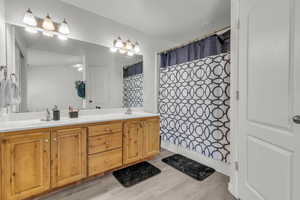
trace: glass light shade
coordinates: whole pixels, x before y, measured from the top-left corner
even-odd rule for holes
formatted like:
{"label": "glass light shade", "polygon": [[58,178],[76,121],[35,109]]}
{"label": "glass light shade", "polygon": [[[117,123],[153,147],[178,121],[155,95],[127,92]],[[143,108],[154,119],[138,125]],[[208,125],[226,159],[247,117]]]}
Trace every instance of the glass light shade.
{"label": "glass light shade", "polygon": [[83,69],[83,67],[80,67],[77,69],[80,73]]}
{"label": "glass light shade", "polygon": [[26,27],[25,30],[30,33],[35,33],[33,34],[38,33],[38,30],[32,27]]}
{"label": "glass light shade", "polygon": [[117,52],[118,48],[114,47],[111,47],[110,50],[112,52]]}
{"label": "glass light shade", "polygon": [[37,21],[32,12],[30,9],[28,9],[25,14],[23,19],[23,23],[24,23],[31,26],[37,26]]}
{"label": "glass light shade", "polygon": [[48,14],[44,19],[42,25],[43,28],[48,31],[54,31],[55,29],[54,23],[53,22],[50,16]]}
{"label": "glass light shade", "polygon": [[51,32],[47,31],[43,31],[43,35],[49,37],[53,37],[55,35]]}
{"label": "glass light shade", "polygon": [[140,48],[138,43],[136,42],[134,46],[134,49],[135,53],[139,53],[140,52]]}
{"label": "glass light shade", "polygon": [[128,51],[127,54],[129,56],[133,56],[134,54],[134,52],[130,51]]}
{"label": "glass light shade", "polygon": [[125,54],[126,52],[127,51],[123,49],[119,49],[119,51],[121,54]]}
{"label": "glass light shade", "polygon": [[124,45],[120,37],[118,37],[118,39],[114,41],[114,46],[117,48],[123,48],[124,46]]}
{"label": "glass light shade", "polygon": [[132,50],[133,49],[133,45],[130,40],[127,40],[126,45],[125,43],[125,48],[128,50]]}
{"label": "glass light shade", "polygon": [[62,35],[60,33],[57,37],[61,40],[68,40],[68,37],[66,35]]}
{"label": "glass light shade", "polygon": [[59,29],[58,31],[63,34],[67,35],[70,34],[70,30],[67,22],[64,18],[64,21],[60,24]]}

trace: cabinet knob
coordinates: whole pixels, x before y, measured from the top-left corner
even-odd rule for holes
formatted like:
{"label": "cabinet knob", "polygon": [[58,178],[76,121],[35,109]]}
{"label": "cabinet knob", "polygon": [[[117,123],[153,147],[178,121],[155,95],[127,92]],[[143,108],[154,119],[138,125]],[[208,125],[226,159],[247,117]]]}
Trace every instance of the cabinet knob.
{"label": "cabinet knob", "polygon": [[48,143],[50,141],[47,139],[45,139],[45,142]]}
{"label": "cabinet knob", "polygon": [[54,138],[53,141],[57,141],[57,138]]}

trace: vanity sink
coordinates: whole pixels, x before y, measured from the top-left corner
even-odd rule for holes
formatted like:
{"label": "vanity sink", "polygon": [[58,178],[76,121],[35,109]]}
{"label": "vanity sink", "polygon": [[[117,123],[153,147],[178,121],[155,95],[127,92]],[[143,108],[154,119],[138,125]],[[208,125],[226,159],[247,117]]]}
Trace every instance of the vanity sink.
{"label": "vanity sink", "polygon": [[111,121],[118,120],[124,120],[138,118],[150,117],[154,117],[159,116],[159,114],[142,112],[133,112],[133,113],[129,115],[124,113],[125,112],[119,112],[117,113],[106,113],[100,114],[102,113],[94,114],[83,114],[78,117],[79,118],[74,118],[62,117],[61,120],[57,121],[42,121],[41,119],[17,120],[6,121],[0,122],[0,133],[2,132],[6,132],[26,130],[42,128],[49,128],[58,126],[75,125],[89,123],[94,123]]}

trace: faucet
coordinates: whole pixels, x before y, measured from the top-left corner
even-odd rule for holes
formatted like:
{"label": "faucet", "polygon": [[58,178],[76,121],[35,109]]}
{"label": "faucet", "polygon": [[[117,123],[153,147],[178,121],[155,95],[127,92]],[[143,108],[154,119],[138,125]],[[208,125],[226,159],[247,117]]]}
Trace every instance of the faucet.
{"label": "faucet", "polygon": [[51,121],[51,116],[50,111],[47,107],[46,112],[46,118],[45,119],[41,119],[41,121]]}

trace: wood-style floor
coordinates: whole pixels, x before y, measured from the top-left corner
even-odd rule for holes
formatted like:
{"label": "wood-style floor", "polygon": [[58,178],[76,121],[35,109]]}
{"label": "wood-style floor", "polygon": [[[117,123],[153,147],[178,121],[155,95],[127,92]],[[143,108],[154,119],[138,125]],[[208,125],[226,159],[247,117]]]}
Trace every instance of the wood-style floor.
{"label": "wood-style floor", "polygon": [[162,173],[136,185],[129,188],[125,188],[113,177],[111,173],[79,185],[68,187],[56,192],[43,197],[37,198],[39,200],[235,200],[229,193],[227,189],[229,178],[217,172],[202,182],[197,181],[169,166],[161,161],[162,158],[173,154],[167,151],[163,151],[160,156],[150,162],[161,170]]}

